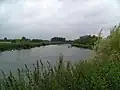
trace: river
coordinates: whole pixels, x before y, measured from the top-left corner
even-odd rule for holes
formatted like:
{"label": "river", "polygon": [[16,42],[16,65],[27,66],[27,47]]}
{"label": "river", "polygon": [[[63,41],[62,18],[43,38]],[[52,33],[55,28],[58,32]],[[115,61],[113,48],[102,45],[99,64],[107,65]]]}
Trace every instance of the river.
{"label": "river", "polygon": [[28,67],[32,68],[34,66],[31,64],[35,64],[36,62],[36,60],[40,60],[41,59],[45,64],[46,60],[50,61],[51,64],[55,64],[59,59],[58,59],[61,53],[64,57],[64,60],[68,60],[72,62],[76,62],[80,60],[84,60],[90,58],[93,52],[94,51],[90,50],[81,48],[72,47],[71,48],[69,44],[65,44],[63,45],[51,45],[38,47],[30,49],[24,50],[19,50],[9,51],[1,52],[0,55],[0,70],[2,70],[6,72],[10,72],[8,71],[11,70],[13,71],[17,69],[18,68],[23,68],[25,63],[26,65],[27,63]]}

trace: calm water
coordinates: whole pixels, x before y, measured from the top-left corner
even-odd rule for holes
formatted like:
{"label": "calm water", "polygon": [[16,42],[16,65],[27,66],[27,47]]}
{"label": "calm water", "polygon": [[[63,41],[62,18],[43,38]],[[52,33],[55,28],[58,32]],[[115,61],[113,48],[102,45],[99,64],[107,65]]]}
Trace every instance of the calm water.
{"label": "calm water", "polygon": [[36,63],[36,60],[40,60],[41,59],[44,63],[47,59],[48,60],[53,64],[55,64],[58,59],[58,56],[59,58],[60,54],[63,54],[64,56],[64,60],[70,60],[71,62],[75,62],[79,60],[83,60],[88,58],[92,55],[93,51],[86,49],[77,48],[75,47],[69,48],[67,47],[71,45],[69,45],[65,44],[67,45],[53,45],[45,46],[34,48],[27,50],[19,50],[11,51],[7,51],[0,53],[0,69],[6,71],[4,72],[8,72],[10,70],[14,71],[15,70],[18,68],[23,68],[25,63],[26,64],[31,68],[32,66],[33,68],[32,64]]}

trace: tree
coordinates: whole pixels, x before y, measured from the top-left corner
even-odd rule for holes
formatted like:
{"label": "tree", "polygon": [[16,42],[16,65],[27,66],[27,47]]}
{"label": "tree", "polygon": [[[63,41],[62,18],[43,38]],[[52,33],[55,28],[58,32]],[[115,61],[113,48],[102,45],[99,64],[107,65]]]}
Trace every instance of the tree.
{"label": "tree", "polygon": [[67,40],[65,38],[61,37],[54,37],[50,40],[53,41],[58,41],[65,42]]}
{"label": "tree", "polygon": [[21,40],[26,40],[26,37],[22,37]]}
{"label": "tree", "polygon": [[94,45],[95,43],[98,39],[98,37],[94,35],[86,35],[82,36],[78,39],[74,40],[75,43],[83,44],[90,45]]}
{"label": "tree", "polygon": [[6,38],[5,36],[4,41],[7,41],[7,37]]}

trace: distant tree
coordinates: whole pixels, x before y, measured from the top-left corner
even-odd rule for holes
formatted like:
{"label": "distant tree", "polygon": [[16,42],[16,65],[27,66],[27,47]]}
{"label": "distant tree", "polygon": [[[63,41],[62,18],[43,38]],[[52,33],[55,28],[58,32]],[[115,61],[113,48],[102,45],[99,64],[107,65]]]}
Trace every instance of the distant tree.
{"label": "distant tree", "polygon": [[98,37],[94,35],[86,35],[82,36],[78,39],[74,40],[75,43],[84,44],[90,45],[94,45],[95,43],[98,39]]}
{"label": "distant tree", "polygon": [[22,37],[21,40],[26,40],[26,37]]}
{"label": "distant tree", "polygon": [[5,37],[4,40],[7,41],[7,37]]}
{"label": "distant tree", "polygon": [[53,41],[58,41],[65,42],[67,40],[65,38],[61,37],[54,37],[50,40]]}

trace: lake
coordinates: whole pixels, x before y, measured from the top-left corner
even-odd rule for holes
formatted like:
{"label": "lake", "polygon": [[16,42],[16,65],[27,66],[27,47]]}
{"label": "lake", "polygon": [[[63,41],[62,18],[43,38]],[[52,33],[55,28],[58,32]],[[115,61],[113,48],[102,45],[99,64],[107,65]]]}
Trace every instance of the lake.
{"label": "lake", "polygon": [[50,61],[51,64],[55,64],[59,59],[58,59],[61,53],[62,54],[64,55],[64,60],[68,60],[72,62],[76,62],[80,60],[84,60],[90,58],[93,53],[93,51],[92,50],[79,48],[74,47],[70,47],[70,45],[69,44],[65,44],[63,45],[51,45],[38,47],[30,49],[24,50],[7,51],[3,52],[0,53],[0,69],[6,71],[4,72],[9,72],[9,70],[12,70],[13,71],[17,69],[18,68],[23,68],[24,66],[24,64],[26,64],[31,68],[34,66],[32,65],[36,63],[36,60],[40,60],[41,59],[46,65],[46,60]]}

